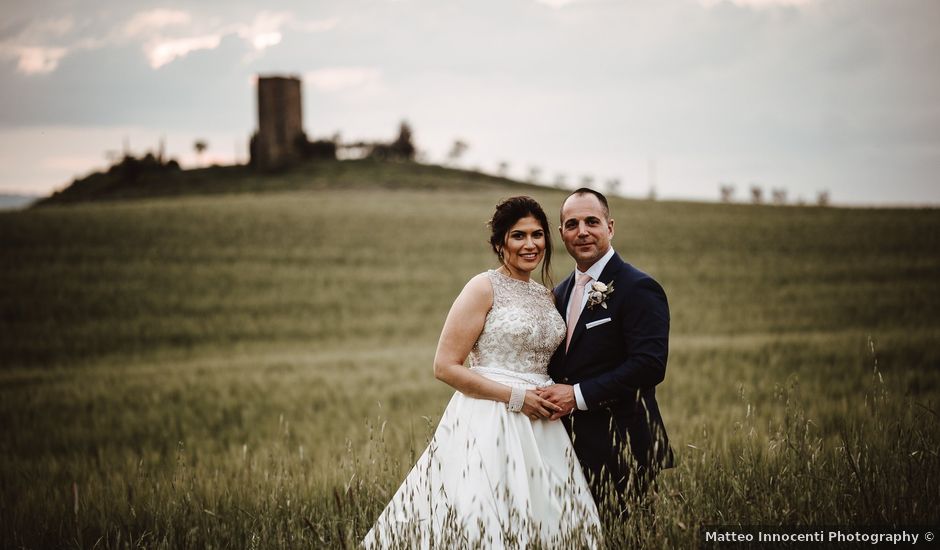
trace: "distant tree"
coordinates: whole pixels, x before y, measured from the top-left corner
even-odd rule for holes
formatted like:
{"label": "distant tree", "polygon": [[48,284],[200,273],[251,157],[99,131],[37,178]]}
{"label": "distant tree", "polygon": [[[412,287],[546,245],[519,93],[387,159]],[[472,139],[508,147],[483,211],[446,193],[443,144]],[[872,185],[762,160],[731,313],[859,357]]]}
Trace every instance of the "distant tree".
{"label": "distant tree", "polygon": [[399,128],[399,133],[396,139],[390,143],[380,142],[362,142],[347,144],[342,146],[343,151],[349,151],[355,149],[364,150],[366,157],[378,160],[414,161],[417,150],[412,141],[413,132],[406,121],[401,121]]}
{"label": "distant tree", "polygon": [[750,189],[751,197],[751,202],[754,204],[763,204],[763,190],[759,187],[755,185],[751,185]]}
{"label": "distant tree", "polygon": [[122,184],[136,184],[145,180],[146,175],[160,175],[181,170],[176,159],[160,160],[159,152],[147,151],[144,155],[138,158],[130,154],[124,156],[109,167],[106,173],[112,176]]}
{"label": "distant tree", "polygon": [[456,139],[453,143],[452,146],[447,155],[447,159],[450,164],[456,165],[465,152],[468,150],[469,146],[466,142],[460,139]]}
{"label": "distant tree", "polygon": [[621,184],[621,180],[618,178],[610,178],[605,182],[606,189],[608,194],[613,195],[618,195],[620,191]]}
{"label": "distant tree", "polygon": [[509,168],[510,164],[506,161],[502,161],[498,163],[497,171],[497,175],[504,178],[508,176]]}
{"label": "distant tree", "polygon": [[204,153],[208,147],[208,142],[203,139],[197,139],[194,143],[194,149],[196,153],[197,159],[198,164],[203,165],[202,157]]}
{"label": "distant tree", "polygon": [[556,188],[563,189],[567,187],[567,174],[560,172],[556,174],[554,180],[554,185]]}
{"label": "distant tree", "polygon": [[411,128],[407,121],[401,121],[399,128],[399,134],[395,141],[390,144],[390,151],[391,155],[400,160],[406,160],[410,161],[414,160],[416,152],[416,148],[413,143],[413,133]]}
{"label": "distant tree", "polygon": [[657,199],[657,191],[655,185],[651,185],[648,192],[647,199],[647,200],[652,201],[656,201]]}
{"label": "distant tree", "polygon": [[313,141],[309,141],[306,136],[298,136],[296,145],[301,154],[304,159],[324,159],[335,160],[337,157],[337,143],[330,139],[321,139]]}
{"label": "distant tree", "polygon": [[774,188],[771,192],[772,200],[773,204],[778,205],[785,205],[787,202],[787,190],[780,188]]}
{"label": "distant tree", "polygon": [[830,194],[828,190],[824,190],[817,194],[817,205],[821,207],[828,207],[830,203]]}
{"label": "distant tree", "polygon": [[584,187],[591,187],[594,181],[594,177],[590,175],[583,175],[581,178],[581,186]]}
{"label": "distant tree", "polygon": [[733,202],[735,187],[733,184],[721,184],[720,187],[720,198],[722,203],[729,203]]}
{"label": "distant tree", "polygon": [[530,183],[537,184],[541,173],[541,168],[537,166],[533,165],[534,166],[530,166],[528,174],[528,180]]}

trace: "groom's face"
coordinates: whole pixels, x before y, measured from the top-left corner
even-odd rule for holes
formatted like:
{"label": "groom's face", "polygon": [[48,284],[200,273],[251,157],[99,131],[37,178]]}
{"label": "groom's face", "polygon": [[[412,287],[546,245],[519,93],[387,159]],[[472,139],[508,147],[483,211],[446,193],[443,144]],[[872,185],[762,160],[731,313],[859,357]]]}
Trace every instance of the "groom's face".
{"label": "groom's face", "polygon": [[591,194],[580,194],[570,196],[562,206],[562,223],[560,227],[561,236],[569,253],[575,260],[580,270],[584,271],[592,265],[608,251],[614,232],[614,222],[609,216],[599,199]]}

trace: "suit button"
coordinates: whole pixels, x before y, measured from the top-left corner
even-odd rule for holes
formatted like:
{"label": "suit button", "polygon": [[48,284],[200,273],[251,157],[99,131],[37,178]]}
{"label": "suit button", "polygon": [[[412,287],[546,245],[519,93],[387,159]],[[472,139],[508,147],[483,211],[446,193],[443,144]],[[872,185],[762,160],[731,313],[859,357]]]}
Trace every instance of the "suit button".
{"label": "suit button", "polygon": [[566,383],[570,380],[569,379],[568,377],[564,377],[562,381],[565,383]]}

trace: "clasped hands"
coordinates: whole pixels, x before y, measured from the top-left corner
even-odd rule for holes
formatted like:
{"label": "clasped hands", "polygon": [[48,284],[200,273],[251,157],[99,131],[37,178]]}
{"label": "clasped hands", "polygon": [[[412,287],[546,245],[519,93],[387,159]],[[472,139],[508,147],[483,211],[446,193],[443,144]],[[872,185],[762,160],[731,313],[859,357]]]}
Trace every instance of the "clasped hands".
{"label": "clasped hands", "polygon": [[533,420],[541,419],[556,420],[572,412],[577,408],[573,386],[565,384],[554,384],[550,386],[527,391],[522,411]]}

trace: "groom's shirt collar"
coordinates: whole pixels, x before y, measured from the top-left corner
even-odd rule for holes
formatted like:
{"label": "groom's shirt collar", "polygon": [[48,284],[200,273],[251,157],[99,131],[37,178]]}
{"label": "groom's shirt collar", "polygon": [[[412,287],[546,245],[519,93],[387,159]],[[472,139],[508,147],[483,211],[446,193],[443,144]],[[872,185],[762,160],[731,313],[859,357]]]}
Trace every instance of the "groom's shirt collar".
{"label": "groom's shirt collar", "polygon": [[[574,284],[577,284],[578,276],[585,273],[592,277],[591,281],[598,281],[605,267],[615,253],[612,245],[606,253],[589,268],[586,272],[581,272],[576,266],[575,271]],[[583,309],[589,297],[589,293],[585,292],[582,296],[581,303],[574,306]],[[573,290],[569,296],[565,311],[565,317],[567,320],[570,309],[573,305],[570,301],[573,294]],[[589,282],[585,284],[586,289],[593,282]]]}
{"label": "groom's shirt collar", "polygon": [[[585,273],[591,276],[593,281],[598,281],[605,267],[615,253],[615,251],[611,245],[606,253],[589,268]],[[583,273],[576,268],[576,278]]]}

